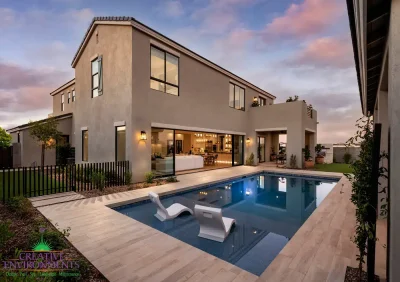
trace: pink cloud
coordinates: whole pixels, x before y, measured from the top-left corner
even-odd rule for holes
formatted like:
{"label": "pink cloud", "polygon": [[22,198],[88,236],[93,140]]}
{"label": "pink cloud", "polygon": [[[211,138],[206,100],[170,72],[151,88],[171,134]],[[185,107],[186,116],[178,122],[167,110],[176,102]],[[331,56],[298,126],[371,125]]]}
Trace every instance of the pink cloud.
{"label": "pink cloud", "polygon": [[15,13],[13,10],[6,8],[0,8],[0,28],[3,28],[11,26],[15,21]]}
{"label": "pink cloud", "polygon": [[331,0],[306,0],[300,4],[293,4],[285,11],[284,15],[276,18],[270,23],[267,25],[266,30],[267,35],[303,37],[320,33],[335,21],[335,20],[346,12],[345,1]]}
{"label": "pink cloud", "polygon": [[308,43],[304,49],[302,50],[291,59],[287,61],[289,64],[300,65],[306,65],[318,67],[324,67],[345,68],[352,67],[354,64],[351,42],[349,38],[322,37],[314,40]]}

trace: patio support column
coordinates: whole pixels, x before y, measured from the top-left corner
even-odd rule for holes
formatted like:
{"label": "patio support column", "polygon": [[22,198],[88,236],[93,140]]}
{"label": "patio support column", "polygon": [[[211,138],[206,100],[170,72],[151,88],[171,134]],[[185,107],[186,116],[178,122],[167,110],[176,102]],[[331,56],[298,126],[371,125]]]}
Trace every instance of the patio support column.
{"label": "patio support column", "polygon": [[400,76],[400,0],[392,0],[391,5],[390,24],[388,48],[389,55],[388,81],[389,82],[388,93],[389,123],[390,137],[390,193],[389,191],[390,199],[390,241],[388,242],[389,254],[389,274],[388,281],[400,281],[400,249],[400,187],[400,175],[399,171],[400,165],[400,82],[399,78]]}
{"label": "patio support column", "polygon": [[265,137],[266,137],[265,140],[265,161],[268,162],[270,161],[271,149],[272,143],[271,139],[272,133],[270,132],[268,133],[267,133]]}
{"label": "patio support column", "polygon": [[296,156],[297,164],[298,169],[303,167],[303,158],[302,149],[304,148],[305,144],[305,130],[301,126],[295,125],[293,126],[288,127],[287,132],[287,147],[286,151],[287,155],[287,165],[290,165],[290,159],[291,155],[292,155]]}

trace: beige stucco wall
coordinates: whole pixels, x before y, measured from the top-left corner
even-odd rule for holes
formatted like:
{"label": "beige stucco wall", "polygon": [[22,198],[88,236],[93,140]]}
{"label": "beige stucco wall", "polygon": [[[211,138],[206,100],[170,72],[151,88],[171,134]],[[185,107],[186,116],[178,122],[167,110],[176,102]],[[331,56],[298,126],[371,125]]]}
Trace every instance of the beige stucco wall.
{"label": "beige stucco wall", "polygon": [[[29,132],[29,128],[26,128],[19,130],[20,134],[21,152],[21,166],[25,167],[30,166],[35,162],[38,167],[41,163],[41,146],[31,137]],[[72,117],[59,120],[57,128],[63,135],[70,135],[70,144],[71,142]],[[55,149],[49,149],[45,151],[45,165],[55,165],[56,159]],[[17,132],[13,132],[11,135],[13,136],[13,142],[17,142]]]}
{"label": "beige stucco wall", "polygon": [[[64,114],[69,113],[73,113],[75,109],[76,102],[78,98],[77,96],[78,96],[77,92],[75,90],[76,97],[76,101],[72,103],[72,92],[75,88],[75,83],[56,93],[52,96],[53,104],[53,113],[52,111],[53,116],[63,115]],[[64,111],[61,111],[61,95],[64,94]],[[68,93],[70,93],[71,97],[69,104],[68,102]]]}
{"label": "beige stucco wall", "polygon": [[[86,47],[80,57],[75,68],[75,86],[77,97],[74,112],[74,134],[76,141],[76,163],[82,163],[82,148],[81,144],[83,127],[88,128],[89,140],[89,162],[106,162],[115,161],[115,122],[125,121],[127,129],[127,136],[126,149],[127,159],[132,161],[131,154],[131,136],[129,133],[132,126],[131,112],[132,100],[132,28],[128,26],[101,25],[97,26]],[[91,62],[98,55],[103,55],[103,95],[92,98],[91,85]],[[98,43],[95,34],[98,33]]]}

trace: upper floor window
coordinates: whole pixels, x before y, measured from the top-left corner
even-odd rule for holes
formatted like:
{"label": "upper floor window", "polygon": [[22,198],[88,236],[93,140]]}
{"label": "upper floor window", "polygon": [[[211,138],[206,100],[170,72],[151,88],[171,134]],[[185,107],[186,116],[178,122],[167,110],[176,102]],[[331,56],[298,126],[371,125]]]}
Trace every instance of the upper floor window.
{"label": "upper floor window", "polygon": [[258,98],[259,106],[264,106],[268,103],[267,102],[266,98],[259,96]]}
{"label": "upper floor window", "polygon": [[245,111],[245,92],[244,88],[241,87],[232,83],[230,83],[229,92],[229,106],[236,109]]}
{"label": "upper floor window", "polygon": [[68,105],[70,103],[71,95],[70,91],[69,93],[68,91],[68,100],[67,98]]}
{"label": "upper floor window", "polygon": [[64,111],[65,108],[63,107],[65,107],[64,102],[64,94],[61,94],[61,111]]}
{"label": "upper floor window", "polygon": [[159,49],[151,45],[151,64],[150,87],[153,89],[168,93],[174,95],[179,95],[179,58],[169,53]]}
{"label": "upper floor window", "polygon": [[72,102],[75,102],[76,98],[76,95],[75,90],[72,90]]}
{"label": "upper floor window", "polygon": [[92,86],[92,98],[102,95],[103,88],[102,75],[102,56],[97,57],[99,58],[94,59],[91,63]]}

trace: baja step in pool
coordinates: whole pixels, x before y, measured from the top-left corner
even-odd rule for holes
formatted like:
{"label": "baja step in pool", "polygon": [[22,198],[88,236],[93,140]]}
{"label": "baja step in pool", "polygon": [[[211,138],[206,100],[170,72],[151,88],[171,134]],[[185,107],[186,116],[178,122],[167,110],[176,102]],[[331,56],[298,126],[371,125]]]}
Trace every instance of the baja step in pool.
{"label": "baja step in pool", "polygon": [[161,222],[154,216],[157,208],[149,200],[129,205],[113,208],[119,212],[182,241],[241,268],[256,275],[261,275],[286,244],[337,183],[338,179],[282,175],[263,173],[189,191],[161,197],[161,201],[166,208],[175,203],[180,203],[193,210],[196,204],[212,207],[221,208],[223,216],[232,218],[236,220],[236,224],[228,237],[221,243],[198,237],[199,225],[195,217],[187,214],[169,221]]}

